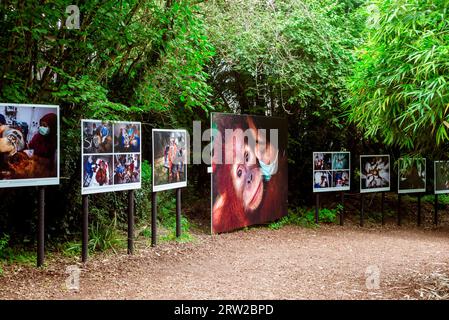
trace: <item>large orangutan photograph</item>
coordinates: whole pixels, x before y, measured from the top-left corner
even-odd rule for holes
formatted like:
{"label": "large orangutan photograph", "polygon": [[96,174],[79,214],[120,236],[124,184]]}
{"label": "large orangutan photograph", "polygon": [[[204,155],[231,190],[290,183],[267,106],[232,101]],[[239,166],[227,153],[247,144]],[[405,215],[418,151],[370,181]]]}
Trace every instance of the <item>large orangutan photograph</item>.
{"label": "large orangutan photograph", "polygon": [[212,223],[212,233],[222,233],[249,226],[273,221],[287,214],[288,173],[287,158],[287,122],[284,118],[213,113],[212,118]]}
{"label": "large orangutan photograph", "polygon": [[58,171],[59,157],[58,150],[58,106],[32,105],[8,104],[0,104],[0,187],[41,185],[46,184],[59,184]]}

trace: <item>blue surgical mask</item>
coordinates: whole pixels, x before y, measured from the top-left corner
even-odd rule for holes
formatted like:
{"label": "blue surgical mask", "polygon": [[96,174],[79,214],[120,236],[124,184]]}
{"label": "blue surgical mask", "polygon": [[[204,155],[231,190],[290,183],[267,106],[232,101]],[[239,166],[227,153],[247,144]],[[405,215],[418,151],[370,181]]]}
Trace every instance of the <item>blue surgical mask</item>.
{"label": "blue surgical mask", "polygon": [[263,162],[264,161],[259,160],[259,164],[265,181],[269,181],[270,180],[272,175],[273,175],[277,172],[278,166],[278,154],[277,152],[276,158],[272,163],[268,165]]}
{"label": "blue surgical mask", "polygon": [[50,131],[50,128],[41,126],[40,125],[39,130],[38,128],[40,134],[44,136],[48,135]]}

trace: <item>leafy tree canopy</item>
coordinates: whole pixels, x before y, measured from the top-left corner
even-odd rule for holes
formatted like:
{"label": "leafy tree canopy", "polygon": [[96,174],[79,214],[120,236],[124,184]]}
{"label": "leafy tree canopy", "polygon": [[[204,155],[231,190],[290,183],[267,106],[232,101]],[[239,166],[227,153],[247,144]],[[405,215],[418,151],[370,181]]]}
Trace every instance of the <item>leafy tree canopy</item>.
{"label": "leafy tree canopy", "polygon": [[378,15],[373,21],[374,26],[367,31],[365,44],[359,48],[359,59],[348,85],[351,96],[348,102],[350,119],[362,129],[368,138],[380,136],[386,144],[399,146],[406,150],[418,152],[433,152],[437,145],[440,152],[447,146],[449,122],[449,6],[448,0],[374,0]]}

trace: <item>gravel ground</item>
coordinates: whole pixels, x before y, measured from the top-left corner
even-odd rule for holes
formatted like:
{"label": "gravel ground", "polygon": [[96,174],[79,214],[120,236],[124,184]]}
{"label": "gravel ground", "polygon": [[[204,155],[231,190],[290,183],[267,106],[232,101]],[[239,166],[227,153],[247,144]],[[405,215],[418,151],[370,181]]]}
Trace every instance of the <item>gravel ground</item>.
{"label": "gravel ground", "polygon": [[[30,267],[4,266],[4,275],[0,277],[0,299],[234,299],[422,299],[430,297],[419,293],[422,288],[429,290],[429,275],[439,275],[447,277],[449,273],[449,229],[420,229],[413,227],[379,227],[361,228],[354,225],[343,227],[332,225],[312,229],[289,226],[276,230],[265,228],[253,228],[226,234],[211,236],[200,234],[195,236],[195,241],[188,243],[163,243],[154,248],[148,247],[146,241],[138,242],[136,254],[130,257],[124,252],[94,255],[85,266],[73,259],[57,256],[47,260],[47,267],[40,269]],[[66,282],[68,275],[66,268],[72,264],[81,268],[80,287],[77,291],[67,289]],[[367,289],[367,268],[378,268],[380,272],[380,285],[378,289]]]}

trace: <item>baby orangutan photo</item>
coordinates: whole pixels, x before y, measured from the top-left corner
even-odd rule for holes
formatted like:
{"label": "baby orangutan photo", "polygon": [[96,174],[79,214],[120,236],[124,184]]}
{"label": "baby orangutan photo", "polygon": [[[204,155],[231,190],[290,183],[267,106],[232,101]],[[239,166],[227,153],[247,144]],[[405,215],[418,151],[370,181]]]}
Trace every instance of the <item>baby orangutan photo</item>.
{"label": "baby orangutan photo", "polygon": [[225,232],[256,224],[260,224],[275,220],[287,214],[287,155],[286,151],[287,139],[287,127],[284,119],[253,116],[220,114],[213,114],[213,128],[217,129],[214,136],[212,165],[213,179],[212,233]]}

